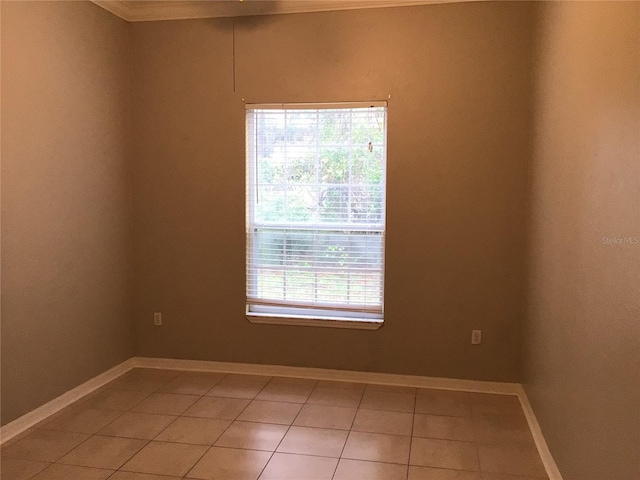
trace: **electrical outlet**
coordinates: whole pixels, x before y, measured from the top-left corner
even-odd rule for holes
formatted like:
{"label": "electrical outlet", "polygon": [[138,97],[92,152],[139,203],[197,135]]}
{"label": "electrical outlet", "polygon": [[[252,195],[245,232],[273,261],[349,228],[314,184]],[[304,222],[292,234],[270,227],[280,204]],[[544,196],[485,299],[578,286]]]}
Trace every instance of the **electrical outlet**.
{"label": "electrical outlet", "polygon": [[162,316],[161,312],[155,312],[154,315],[154,324],[155,326],[159,326],[162,325]]}
{"label": "electrical outlet", "polygon": [[471,342],[472,344],[476,345],[481,343],[481,330],[474,330],[472,331]]}

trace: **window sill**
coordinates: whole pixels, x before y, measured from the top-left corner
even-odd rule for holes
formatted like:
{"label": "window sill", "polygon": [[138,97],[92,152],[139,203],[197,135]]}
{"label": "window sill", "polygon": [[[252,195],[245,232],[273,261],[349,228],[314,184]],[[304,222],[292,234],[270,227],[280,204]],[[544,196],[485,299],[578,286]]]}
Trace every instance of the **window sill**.
{"label": "window sill", "polygon": [[252,312],[246,314],[247,320],[254,324],[285,325],[292,326],[306,326],[365,330],[377,330],[383,326],[383,320],[359,320],[351,318],[321,317],[316,317],[312,318],[300,316],[275,316],[268,314],[263,314]]}

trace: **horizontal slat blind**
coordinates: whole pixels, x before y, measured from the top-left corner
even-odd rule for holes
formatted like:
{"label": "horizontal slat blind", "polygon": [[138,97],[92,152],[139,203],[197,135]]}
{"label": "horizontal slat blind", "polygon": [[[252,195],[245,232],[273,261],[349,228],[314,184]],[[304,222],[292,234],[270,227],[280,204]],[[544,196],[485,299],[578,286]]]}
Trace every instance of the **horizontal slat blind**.
{"label": "horizontal slat blind", "polygon": [[286,313],[287,309],[323,311],[323,315],[343,316],[347,311],[381,316],[383,309],[384,249],[386,180],[386,106],[378,104],[248,105],[246,113],[247,198],[247,303],[249,310],[268,307]]}

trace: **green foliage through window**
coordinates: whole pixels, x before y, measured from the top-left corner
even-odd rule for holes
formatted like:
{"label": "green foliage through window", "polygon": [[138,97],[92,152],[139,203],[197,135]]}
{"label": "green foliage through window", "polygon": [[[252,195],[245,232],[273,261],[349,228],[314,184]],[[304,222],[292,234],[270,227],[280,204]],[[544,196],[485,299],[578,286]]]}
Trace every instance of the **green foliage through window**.
{"label": "green foliage through window", "polygon": [[386,106],[369,107],[289,109],[258,108],[250,109],[247,115],[248,193],[248,297],[271,300],[348,305],[372,305],[382,307],[385,207],[386,133]]}

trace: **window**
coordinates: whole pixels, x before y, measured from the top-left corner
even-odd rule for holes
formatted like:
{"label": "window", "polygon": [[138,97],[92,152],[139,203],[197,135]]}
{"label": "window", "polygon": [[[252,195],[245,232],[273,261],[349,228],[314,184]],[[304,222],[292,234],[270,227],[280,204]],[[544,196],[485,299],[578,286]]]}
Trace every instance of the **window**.
{"label": "window", "polygon": [[251,321],[265,323],[294,323],[370,328],[379,328],[383,318],[386,169],[386,102],[361,104],[304,104],[246,105],[247,209],[247,315]]}

